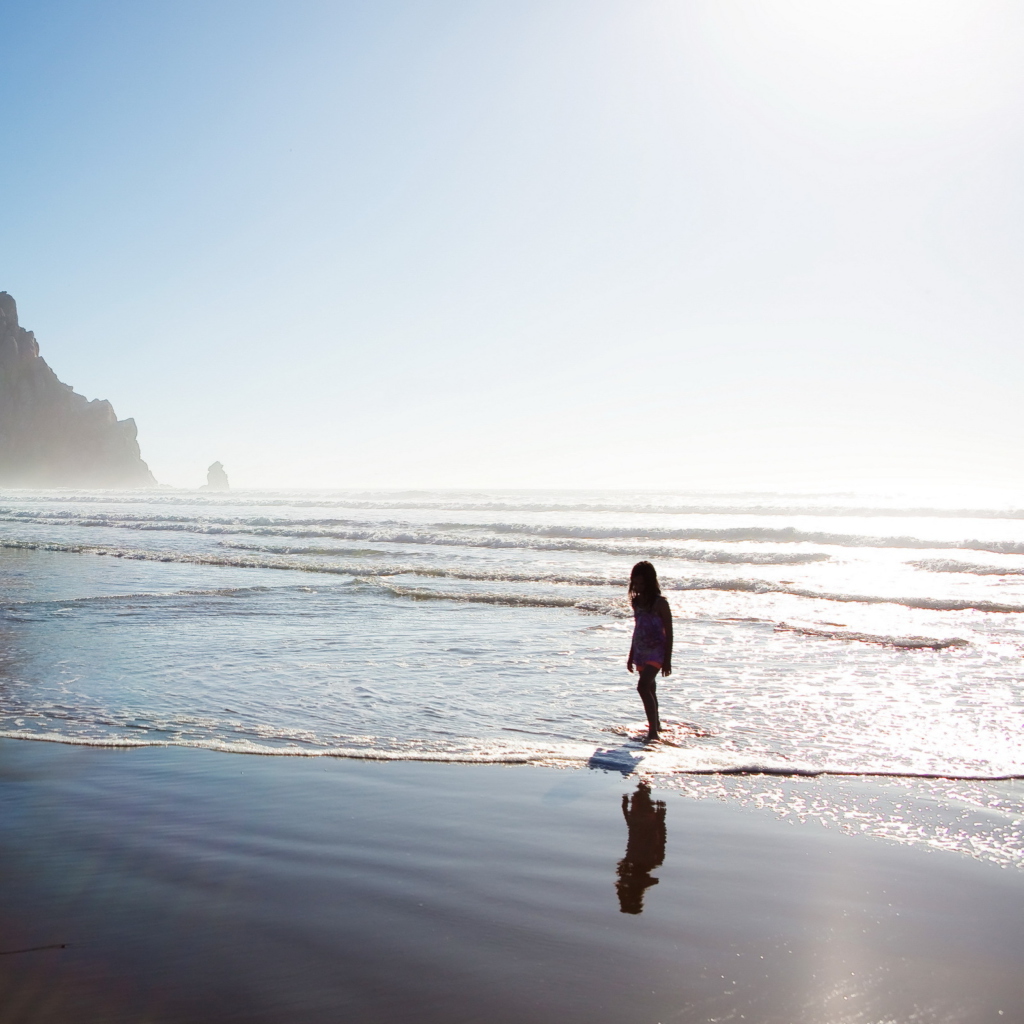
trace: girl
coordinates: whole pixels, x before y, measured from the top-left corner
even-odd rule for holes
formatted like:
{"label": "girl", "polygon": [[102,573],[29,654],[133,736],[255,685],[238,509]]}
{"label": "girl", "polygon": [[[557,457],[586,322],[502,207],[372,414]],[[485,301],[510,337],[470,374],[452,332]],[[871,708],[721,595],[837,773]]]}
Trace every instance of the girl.
{"label": "girl", "polygon": [[643,702],[649,726],[647,741],[657,740],[661,729],[656,692],[656,680],[659,669],[665,677],[671,674],[671,660],[673,644],[673,634],[671,612],[667,601],[661,594],[656,571],[649,561],[640,561],[630,571],[629,598],[634,611],[635,623],[632,643],[627,661],[627,669],[632,673],[635,666],[639,673],[637,689]]}

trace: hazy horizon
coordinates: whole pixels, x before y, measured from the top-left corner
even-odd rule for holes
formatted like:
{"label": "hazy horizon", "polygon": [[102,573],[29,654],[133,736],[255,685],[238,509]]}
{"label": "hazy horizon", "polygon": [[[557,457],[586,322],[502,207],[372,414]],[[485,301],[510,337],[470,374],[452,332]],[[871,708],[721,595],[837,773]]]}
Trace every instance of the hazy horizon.
{"label": "hazy horizon", "polygon": [[240,3],[55,2],[9,6],[2,15],[7,57],[0,74],[9,152],[0,173],[5,202],[0,280],[59,378],[138,422],[142,454],[162,485],[197,487],[218,459],[237,488],[446,488],[823,491],[847,487],[1024,490],[1018,386],[1024,361],[1020,176],[1024,10],[1011,3],[614,2]]}

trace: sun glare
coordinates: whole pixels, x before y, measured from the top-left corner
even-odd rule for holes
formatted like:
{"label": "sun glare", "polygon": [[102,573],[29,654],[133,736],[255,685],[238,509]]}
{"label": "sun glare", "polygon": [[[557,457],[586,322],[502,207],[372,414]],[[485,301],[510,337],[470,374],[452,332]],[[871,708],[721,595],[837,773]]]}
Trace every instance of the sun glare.
{"label": "sun glare", "polygon": [[1001,5],[981,3],[864,0],[853,4],[792,0],[786,3],[753,3],[709,7],[706,12],[714,49],[729,75],[793,110],[819,114],[825,111],[846,119],[860,115],[878,119],[957,116],[993,106],[1007,97],[1007,79],[1019,75],[1005,31],[1009,21],[1015,39],[1021,26],[1020,9],[1015,14]]}

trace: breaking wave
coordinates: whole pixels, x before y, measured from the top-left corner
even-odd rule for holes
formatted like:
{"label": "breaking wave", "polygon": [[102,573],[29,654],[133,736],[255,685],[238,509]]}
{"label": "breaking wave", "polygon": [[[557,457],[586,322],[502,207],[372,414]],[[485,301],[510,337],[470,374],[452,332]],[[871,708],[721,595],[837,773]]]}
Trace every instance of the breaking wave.
{"label": "breaking wave", "polygon": [[843,603],[875,604],[894,604],[913,609],[941,611],[961,611],[972,610],[984,612],[1014,614],[1024,612],[1024,604],[1013,604],[983,600],[919,597],[907,597],[823,592],[763,581],[742,579],[726,580],[703,579],[678,581],[662,585],[665,590],[717,590],[752,593],[776,593],[805,598]]}
{"label": "breaking wave", "polygon": [[[354,577],[352,583],[357,587],[367,587],[394,597],[413,600],[476,603],[508,607],[571,608],[618,618],[628,618],[632,612],[622,598],[576,598],[569,595],[539,596],[500,592],[447,591],[432,588],[401,586],[376,577]],[[9,603],[5,610],[8,617],[32,609],[64,609],[82,605],[95,606],[132,604],[136,602],[171,601],[179,598],[238,597],[269,593],[272,588],[258,585],[245,587],[223,587],[177,590],[168,592],[150,591],[82,596],[62,599],[38,599]],[[970,646],[970,641],[957,637],[939,638],[868,633],[837,628],[827,629],[783,622],[774,623],[775,632],[787,632],[814,638],[875,644],[900,649],[942,649]],[[721,622],[755,622],[769,624],[772,620],[750,617],[717,619]],[[296,591],[308,591],[309,587],[297,586]]]}
{"label": "breaking wave", "polygon": [[[1024,553],[1024,543],[1009,541],[993,541],[972,539],[956,541],[926,539],[910,536],[881,536],[801,530],[796,528],[742,527],[719,529],[702,529],[688,528],[640,530],[624,527],[603,528],[583,527],[560,527],[500,524],[490,524],[485,527],[462,527],[487,529],[499,533],[519,533],[552,537],[577,537],[609,539],[614,537],[680,541],[806,543],[855,548],[882,548],[974,550],[1016,554]],[[450,528],[455,524],[442,524]]]}
{"label": "breaking wave", "polygon": [[[654,558],[671,558],[679,560],[717,564],[782,565],[799,565],[830,560],[831,556],[825,553],[761,552],[746,551],[698,550],[627,544],[610,545],[585,540],[541,541],[526,539],[516,541],[506,538],[441,537],[437,535],[388,534],[383,531],[374,531],[373,537],[349,537],[337,539],[370,540],[380,543],[411,543],[450,546],[494,548],[526,548],[539,551],[573,551]],[[261,551],[274,554],[303,554],[328,556],[342,554],[376,555],[381,556],[386,553],[375,549],[356,550],[298,545],[264,545],[222,541],[219,545],[230,549]]]}
{"label": "breaking wave", "polygon": [[969,646],[971,642],[957,637],[940,639],[916,636],[896,636],[835,629],[829,630],[793,625],[782,622],[775,626],[776,631],[789,632],[811,637],[826,639],[862,642],[903,649],[942,649]]}
{"label": "breaking wave", "polygon": [[603,498],[556,501],[531,500],[524,495],[495,501],[493,495],[437,492],[358,492],[342,498],[326,493],[311,497],[311,492],[296,493],[247,491],[212,494],[186,491],[107,492],[83,491],[22,492],[5,488],[5,492],[24,504],[68,505],[72,504],[166,506],[188,508],[316,508],[405,511],[420,510],[515,513],[580,513],[702,515],[725,515],[770,517],[887,518],[1024,520],[1024,508],[946,508],[933,505],[874,505],[843,503],[841,494],[822,495],[820,502],[807,501],[812,495],[749,495],[722,495],[722,500],[661,501],[610,500],[607,494]]}
{"label": "breaking wave", "polygon": [[624,601],[612,599],[607,600],[577,599],[572,597],[521,595],[509,593],[496,593],[465,591],[443,591],[430,588],[405,587],[384,583],[378,580],[361,580],[358,582],[371,584],[393,596],[422,601],[450,601],[498,605],[512,607],[571,608],[618,617],[626,617],[632,614]]}
{"label": "breaking wave", "polygon": [[982,576],[1024,576],[1024,568],[1016,567],[1000,567],[960,562],[955,560],[933,559],[926,559],[907,563],[916,568],[933,572],[946,573],[961,573]]}
{"label": "breaking wave", "polygon": [[[0,541],[0,548],[91,554],[134,560],[296,571],[362,578],[403,576],[408,575],[475,582],[551,583],[581,586],[610,586],[624,588],[628,582],[625,577],[499,569],[472,570],[467,568],[408,565],[355,566],[296,561],[285,556],[230,555],[24,541]],[[819,591],[756,579],[694,578],[662,581],[665,591],[698,591],[703,590],[760,594],[776,593],[815,600],[864,604],[894,604],[913,609],[1018,614],[1024,612],[1024,604],[1005,603],[986,600],[855,594]],[[514,602],[524,605],[549,606],[547,597],[502,594],[495,597],[494,603]],[[482,596],[459,591],[449,599],[466,601],[485,600]],[[441,591],[429,591],[427,599],[435,599]],[[568,606],[583,607],[572,599]]]}
{"label": "breaking wave", "polygon": [[[284,519],[262,516],[245,518],[139,515],[79,515],[62,512],[29,513],[0,509],[0,521],[15,523],[219,535],[314,538],[367,542],[491,548],[528,548],[538,550],[586,550],[608,553],[756,564],[797,564],[829,559],[824,552],[770,553],[686,551],[675,548],[653,549],[649,542],[753,543],[812,544],[852,548],[867,548],[982,551],[1005,554],[1024,554],[1024,542],[974,539],[943,540],[906,536],[885,536],[754,526],[719,528],[656,528],[548,525],[502,522],[483,523],[441,522],[419,527],[404,523],[384,523],[371,526],[357,521],[333,519]],[[623,542],[605,548],[597,542]]]}

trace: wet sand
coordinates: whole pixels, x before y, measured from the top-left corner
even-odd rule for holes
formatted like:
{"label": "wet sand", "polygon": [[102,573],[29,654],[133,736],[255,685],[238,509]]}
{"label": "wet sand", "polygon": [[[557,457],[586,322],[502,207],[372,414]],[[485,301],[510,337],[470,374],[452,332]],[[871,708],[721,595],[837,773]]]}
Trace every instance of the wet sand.
{"label": "wet sand", "polygon": [[[658,1024],[747,1020],[760,1024],[1024,1021],[1024,874],[955,855],[778,821],[769,813],[657,791],[647,796],[633,779],[602,771],[242,756],[179,748],[115,750],[4,740],[0,744],[0,1021],[13,1022],[339,1022]],[[871,785],[846,778],[835,785]]]}

